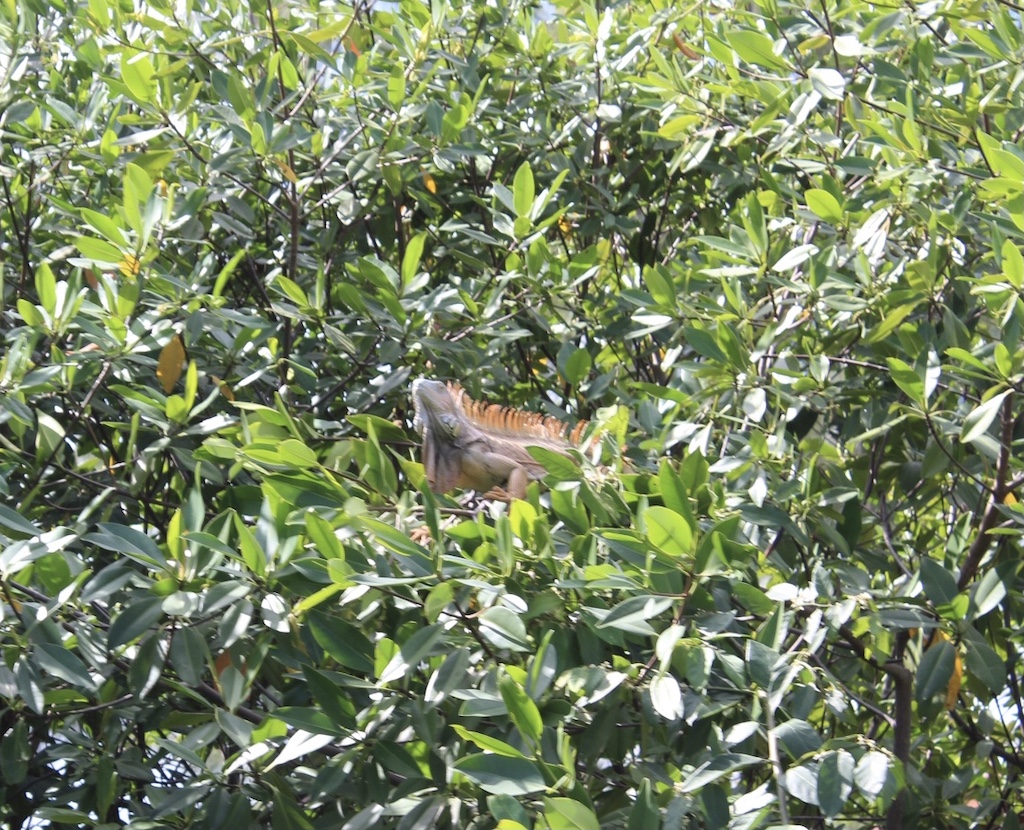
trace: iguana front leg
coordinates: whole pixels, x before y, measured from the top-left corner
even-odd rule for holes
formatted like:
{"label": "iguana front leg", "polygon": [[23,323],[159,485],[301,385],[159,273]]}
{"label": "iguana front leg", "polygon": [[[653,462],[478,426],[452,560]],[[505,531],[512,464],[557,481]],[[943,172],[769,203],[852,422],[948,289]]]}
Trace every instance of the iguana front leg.
{"label": "iguana front leg", "polygon": [[463,447],[460,459],[461,474],[458,486],[475,489],[483,494],[501,484],[510,498],[524,499],[526,494],[526,489],[531,477],[528,467],[507,455],[491,449],[488,441],[474,441]]}

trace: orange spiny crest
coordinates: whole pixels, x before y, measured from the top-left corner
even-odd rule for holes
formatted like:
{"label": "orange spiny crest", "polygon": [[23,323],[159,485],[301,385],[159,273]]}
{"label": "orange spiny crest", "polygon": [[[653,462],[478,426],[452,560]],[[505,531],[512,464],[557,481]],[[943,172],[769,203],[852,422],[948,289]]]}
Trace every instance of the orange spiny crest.
{"label": "orange spiny crest", "polygon": [[449,383],[448,388],[457,405],[470,421],[487,431],[512,437],[525,437],[542,439],[574,445],[578,445],[587,425],[587,421],[580,421],[570,430],[570,426],[554,417],[495,404],[473,401],[458,384]]}

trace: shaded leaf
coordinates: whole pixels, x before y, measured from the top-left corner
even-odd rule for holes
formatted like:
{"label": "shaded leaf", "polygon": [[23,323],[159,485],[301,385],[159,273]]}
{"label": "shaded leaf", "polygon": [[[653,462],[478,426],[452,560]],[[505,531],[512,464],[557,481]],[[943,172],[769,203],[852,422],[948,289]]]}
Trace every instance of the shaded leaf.
{"label": "shaded leaf", "polygon": [[483,754],[473,754],[459,759],[454,765],[455,769],[486,792],[514,796],[527,795],[545,790],[546,784],[540,771],[534,763],[524,758],[514,758]]}

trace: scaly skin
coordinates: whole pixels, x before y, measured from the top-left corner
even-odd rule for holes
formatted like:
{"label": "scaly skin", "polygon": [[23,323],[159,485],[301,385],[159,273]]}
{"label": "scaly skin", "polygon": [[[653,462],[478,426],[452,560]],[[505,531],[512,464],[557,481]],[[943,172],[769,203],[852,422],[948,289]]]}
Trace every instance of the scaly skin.
{"label": "scaly skin", "polygon": [[421,378],[413,382],[412,393],[415,411],[415,424],[423,438],[423,461],[429,486],[434,492],[444,493],[454,488],[470,488],[484,493],[501,486],[510,498],[524,498],[529,481],[543,478],[546,469],[527,452],[527,446],[541,446],[563,453],[576,443],[576,438],[584,425],[578,425],[570,437],[566,435],[566,427],[556,420],[535,414],[474,403],[464,396],[460,388]]}

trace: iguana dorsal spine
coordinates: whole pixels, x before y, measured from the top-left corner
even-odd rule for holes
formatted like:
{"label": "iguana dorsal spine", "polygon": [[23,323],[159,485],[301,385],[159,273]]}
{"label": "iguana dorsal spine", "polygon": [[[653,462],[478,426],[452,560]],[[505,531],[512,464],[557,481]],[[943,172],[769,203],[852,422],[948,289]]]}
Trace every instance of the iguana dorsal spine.
{"label": "iguana dorsal spine", "polygon": [[471,422],[489,433],[506,437],[528,446],[550,446],[556,449],[568,446],[577,447],[589,422],[580,421],[573,427],[552,416],[474,400],[470,398],[462,387],[454,383],[449,383],[448,388],[456,403]]}

